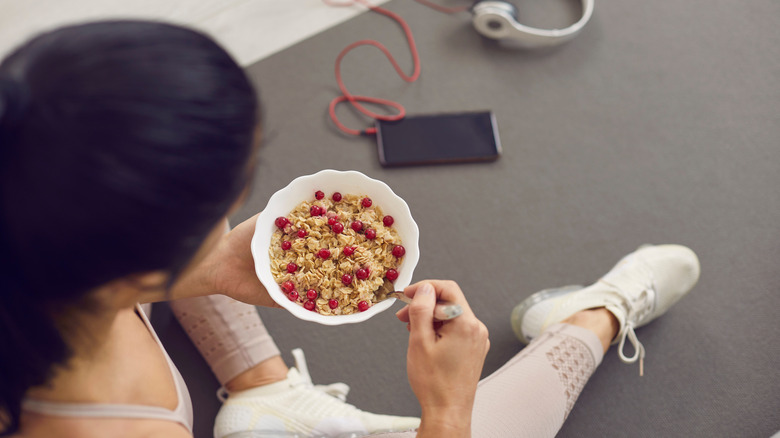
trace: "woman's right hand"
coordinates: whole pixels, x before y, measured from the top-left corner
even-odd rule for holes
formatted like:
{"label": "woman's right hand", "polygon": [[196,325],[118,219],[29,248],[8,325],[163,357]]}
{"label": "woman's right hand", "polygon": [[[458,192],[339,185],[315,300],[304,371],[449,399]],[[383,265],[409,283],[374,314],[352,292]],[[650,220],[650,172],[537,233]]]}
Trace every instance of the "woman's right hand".
{"label": "woman's right hand", "polygon": [[[411,304],[400,310],[396,315],[400,320],[408,323],[410,334],[407,358],[407,371],[411,386],[420,403],[422,410],[422,419],[417,437],[470,437],[471,415],[477,386],[489,347],[488,331],[484,324],[475,317],[458,285],[451,281],[427,280],[405,288],[404,293],[413,299]],[[452,320],[441,322],[433,321],[433,310],[437,300],[458,303],[463,309],[463,314]]]}

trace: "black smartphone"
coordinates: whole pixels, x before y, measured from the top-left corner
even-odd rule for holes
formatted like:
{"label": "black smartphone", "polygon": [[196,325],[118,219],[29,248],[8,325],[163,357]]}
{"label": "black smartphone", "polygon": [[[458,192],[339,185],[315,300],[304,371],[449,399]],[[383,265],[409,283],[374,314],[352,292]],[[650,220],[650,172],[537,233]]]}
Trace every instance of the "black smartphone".
{"label": "black smartphone", "polygon": [[380,163],[384,166],[394,166],[486,161],[496,160],[501,155],[501,146],[495,116],[489,111],[409,116],[396,122],[377,121],[376,126],[377,143]]}

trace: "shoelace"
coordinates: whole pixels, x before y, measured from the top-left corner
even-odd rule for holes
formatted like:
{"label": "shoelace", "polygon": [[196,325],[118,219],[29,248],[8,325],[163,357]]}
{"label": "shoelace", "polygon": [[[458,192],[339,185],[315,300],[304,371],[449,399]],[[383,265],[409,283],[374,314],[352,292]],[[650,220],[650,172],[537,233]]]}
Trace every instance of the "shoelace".
{"label": "shoelace", "polygon": [[[643,271],[639,277],[642,279],[637,286],[641,291],[635,300],[626,301],[623,307],[626,311],[625,324],[621,331],[618,335],[620,339],[618,350],[618,355],[622,362],[629,364],[639,361],[639,371],[640,377],[643,376],[643,360],[645,356],[645,348],[638,339],[635,332],[635,325],[639,323],[649,314],[653,312],[656,303],[650,301],[655,299],[657,296],[655,285],[654,275],[651,269],[639,260],[632,260],[631,269]],[[634,353],[632,357],[627,357],[624,352],[625,343],[627,338],[634,348]],[[617,288],[608,278],[605,283],[610,284]],[[630,265],[626,264],[624,269]]]}
{"label": "shoelace", "polygon": [[[620,342],[618,348],[618,354],[622,362],[629,364],[634,363],[639,359],[639,371],[640,377],[643,376],[643,360],[645,356],[645,348],[638,339],[635,333],[633,323],[627,322],[624,328],[620,334]],[[634,355],[630,357],[626,356],[623,351],[626,339],[627,337],[635,349]]]}
{"label": "shoelace", "polygon": [[[650,280],[648,286],[641,292],[638,300],[634,304],[635,308],[641,309],[631,318],[635,321],[627,321],[620,335],[621,339],[618,348],[618,354],[621,360],[625,363],[631,364],[639,360],[639,373],[641,378],[643,375],[643,360],[645,356],[645,349],[641,342],[637,338],[634,325],[645,317],[645,315],[651,312],[653,307],[648,302],[651,296],[656,296],[654,282],[652,278],[652,272],[649,272]],[[633,346],[635,351],[633,356],[627,357],[623,351],[626,339],[627,338]]]}

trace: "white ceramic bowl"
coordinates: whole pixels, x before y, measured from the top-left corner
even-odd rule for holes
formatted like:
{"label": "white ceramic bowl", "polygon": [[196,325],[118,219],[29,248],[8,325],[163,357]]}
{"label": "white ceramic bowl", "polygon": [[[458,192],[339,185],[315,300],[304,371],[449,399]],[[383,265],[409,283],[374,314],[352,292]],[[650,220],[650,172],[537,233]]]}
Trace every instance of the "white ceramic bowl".
{"label": "white ceramic bowl", "polygon": [[399,234],[406,253],[398,269],[399,276],[394,283],[396,290],[402,290],[411,283],[412,276],[419,259],[419,230],[405,201],[395,194],[388,185],[356,171],[323,170],[315,174],[297,178],[284,188],[272,195],[266,207],[259,215],[251,245],[251,249],[255,262],[255,270],[260,280],[274,301],[301,319],[328,325],[336,325],[361,322],[391,307],[395,299],[389,299],[372,306],[367,311],[346,315],[323,315],[306,309],[300,305],[290,301],[273,278],[270,267],[269,249],[272,235],[276,228],[275,219],[280,216],[288,216],[291,211],[303,201],[313,199],[315,191],[320,190],[328,196],[334,192],[345,194],[367,195],[387,214],[395,219],[393,226]]}

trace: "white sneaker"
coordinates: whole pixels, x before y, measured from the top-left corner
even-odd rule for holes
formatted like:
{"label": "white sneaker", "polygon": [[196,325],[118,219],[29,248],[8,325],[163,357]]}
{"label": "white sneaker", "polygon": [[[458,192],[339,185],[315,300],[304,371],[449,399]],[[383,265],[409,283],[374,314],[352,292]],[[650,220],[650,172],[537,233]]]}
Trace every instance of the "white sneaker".
{"label": "white sneaker", "polygon": [[[620,325],[619,333],[613,341],[613,345],[619,342],[618,355],[624,363],[633,363],[640,359],[640,374],[642,374],[642,360],[645,354],[644,348],[637,338],[634,329],[644,325],[661,315],[693,288],[699,278],[700,270],[698,258],[691,249],[678,245],[665,245],[653,246],[647,245],[626,256],[608,273],[594,284],[586,288],[575,286],[543,290],[532,295],[514,308],[511,317],[512,326],[518,338],[527,344],[551,325],[559,322],[579,311],[593,308],[604,307],[615,315]],[[622,351],[627,337],[636,350],[632,357],[626,357]]]}
{"label": "white sneaker", "polygon": [[304,438],[314,437],[341,438],[357,437],[380,432],[397,432],[415,429],[421,424],[418,418],[381,415],[364,412],[345,402],[349,387],[342,382],[325,386],[312,384],[302,349],[296,349],[292,351],[297,366],[290,369],[284,381],[230,394],[225,400],[225,389],[218,390],[218,396],[224,403],[215,420],[214,433],[215,438],[267,437]]}

